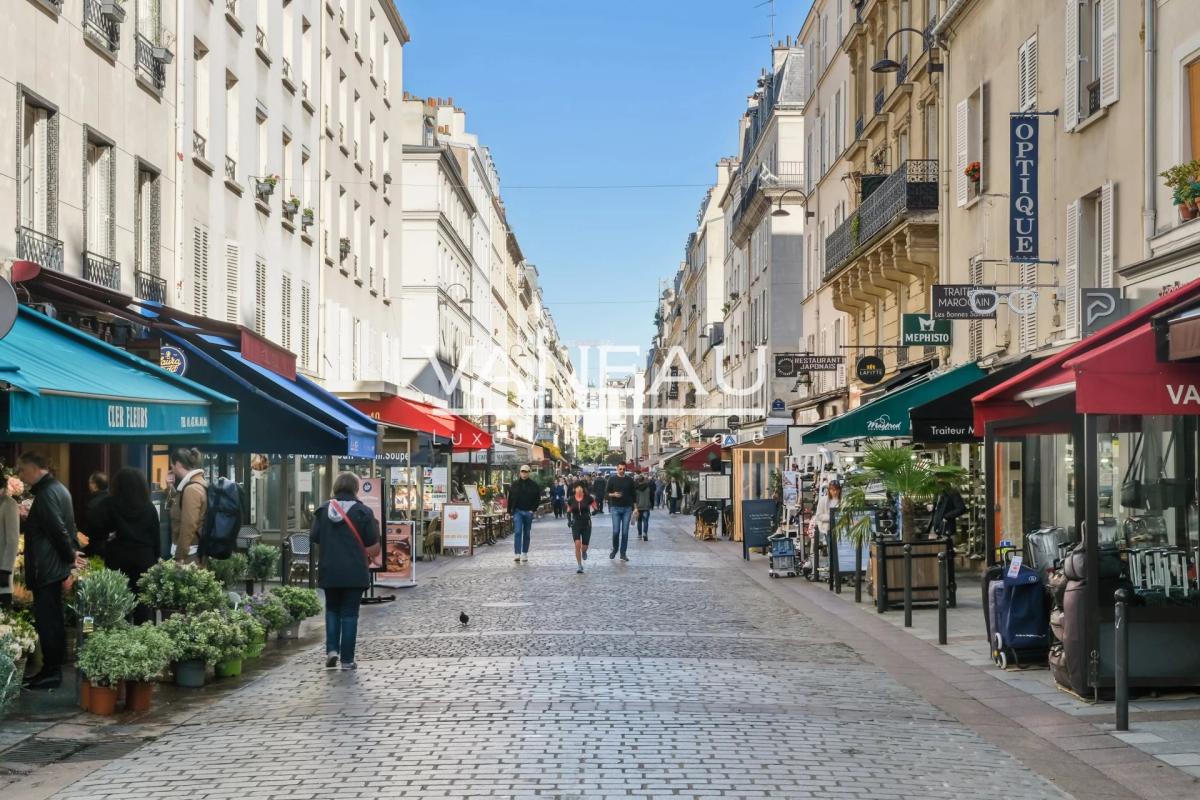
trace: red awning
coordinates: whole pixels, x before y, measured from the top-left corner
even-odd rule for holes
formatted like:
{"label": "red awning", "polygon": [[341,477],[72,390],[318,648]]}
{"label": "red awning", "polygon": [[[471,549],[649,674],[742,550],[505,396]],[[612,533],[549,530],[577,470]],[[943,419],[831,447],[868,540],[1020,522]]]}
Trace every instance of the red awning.
{"label": "red awning", "polygon": [[716,452],[719,458],[721,449],[721,445],[711,442],[703,447],[697,448],[683,458],[680,463],[682,470],[690,472],[697,472],[709,469],[709,454]]}
{"label": "red awning", "polygon": [[1071,396],[1073,408],[1080,413],[1107,414],[1200,414],[1200,365],[1157,361],[1156,334],[1150,320],[1162,312],[1200,295],[1200,280],[1196,280],[1170,293],[974,398],[975,430],[983,431],[987,422],[1023,417],[1041,413],[1040,407]]}
{"label": "red awning", "polygon": [[393,426],[426,433],[451,441],[455,452],[463,452],[488,449],[493,442],[490,436],[467,420],[444,409],[399,397],[393,397],[378,401],[360,400],[351,401],[354,406],[374,419]]}

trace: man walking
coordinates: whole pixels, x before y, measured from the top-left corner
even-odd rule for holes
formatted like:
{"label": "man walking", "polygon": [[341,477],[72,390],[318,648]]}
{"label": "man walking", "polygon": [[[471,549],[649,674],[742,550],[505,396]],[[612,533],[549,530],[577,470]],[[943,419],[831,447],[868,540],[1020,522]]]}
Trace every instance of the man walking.
{"label": "man walking", "polygon": [[653,506],[656,486],[654,480],[641,477],[637,483],[636,496],[637,534],[641,540],[648,541],[648,528],[651,510]]}
{"label": "man walking", "polygon": [[541,502],[541,487],[530,478],[530,466],[522,465],[519,470],[519,478],[510,485],[507,496],[507,510],[513,518],[514,546],[514,561],[520,563],[528,563],[528,555],[533,517]]}
{"label": "man walking", "polygon": [[604,504],[606,499],[606,490],[607,482],[603,474],[598,474],[592,484],[592,495],[596,502],[596,514],[604,514]]}
{"label": "man walking", "polygon": [[61,668],[66,650],[66,635],[63,608],[63,585],[75,564],[77,542],[72,500],[68,490],[50,474],[47,459],[38,453],[24,453],[18,460],[19,476],[35,496],[25,524],[25,572],[27,584],[32,591],[34,621],[43,654],[43,668],[26,683],[30,689],[54,689],[62,684]]}
{"label": "man walking", "polygon": [[622,561],[628,561],[627,552],[628,537],[636,487],[633,479],[625,474],[625,464],[619,464],[616,469],[616,475],[610,478],[607,483],[606,492],[612,517],[613,541],[610,559],[615,558],[619,552]]}
{"label": "man walking", "polygon": [[655,495],[655,508],[659,508],[663,507],[664,501],[664,497],[665,483],[661,476],[653,480]]}

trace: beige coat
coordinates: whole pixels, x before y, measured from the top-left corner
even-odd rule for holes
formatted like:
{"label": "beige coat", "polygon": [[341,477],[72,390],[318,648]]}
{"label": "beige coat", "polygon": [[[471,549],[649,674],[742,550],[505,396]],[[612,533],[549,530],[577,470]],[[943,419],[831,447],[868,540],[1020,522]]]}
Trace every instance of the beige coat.
{"label": "beige coat", "polygon": [[[0,497],[0,571],[12,573],[14,566],[18,551],[18,541],[20,533],[20,525],[19,510],[17,502],[5,492]],[[9,586],[0,586],[0,594],[8,594],[12,591],[10,577]]]}
{"label": "beige coat", "polygon": [[207,507],[207,482],[202,473],[198,472],[189,479],[182,483],[182,488],[173,494],[169,508],[172,542],[175,547],[175,561],[197,563],[197,556],[189,553],[191,548],[199,545],[201,533],[203,529]]}

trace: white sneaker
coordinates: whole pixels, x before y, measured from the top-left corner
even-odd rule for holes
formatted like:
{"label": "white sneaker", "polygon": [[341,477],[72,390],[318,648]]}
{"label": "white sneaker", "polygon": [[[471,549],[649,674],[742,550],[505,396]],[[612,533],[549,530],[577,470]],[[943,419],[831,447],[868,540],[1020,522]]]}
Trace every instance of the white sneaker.
{"label": "white sneaker", "polygon": [[516,563],[520,563],[521,561],[521,557],[522,556],[518,555],[514,557],[514,562]]}
{"label": "white sneaker", "polygon": [[521,558],[522,563],[528,563],[529,559],[527,554],[523,554]]}

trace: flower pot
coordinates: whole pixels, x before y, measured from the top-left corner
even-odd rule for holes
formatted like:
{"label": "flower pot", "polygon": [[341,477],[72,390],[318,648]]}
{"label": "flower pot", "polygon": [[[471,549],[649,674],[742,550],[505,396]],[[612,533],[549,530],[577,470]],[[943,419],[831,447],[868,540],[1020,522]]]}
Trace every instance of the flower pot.
{"label": "flower pot", "polygon": [[176,662],[175,667],[175,682],[177,686],[188,688],[199,688],[204,686],[206,679],[206,666],[203,661],[195,660]]}
{"label": "flower pot", "polygon": [[144,681],[131,681],[126,683],[126,698],[125,707],[127,711],[142,712],[149,711],[152,703],[153,691],[153,683]]}
{"label": "flower pot", "polygon": [[243,656],[243,660],[250,660],[260,658],[266,646],[266,641],[261,641],[248,645]]}
{"label": "flower pot", "polygon": [[299,638],[300,621],[296,621],[285,626],[278,631],[278,640],[284,640],[295,639]]}
{"label": "flower pot", "polygon": [[119,686],[104,687],[100,686],[91,686],[90,711],[95,714],[102,716],[110,716],[114,714],[116,709]]}
{"label": "flower pot", "polygon": [[216,664],[215,669],[215,676],[218,678],[236,677],[241,675],[243,663],[241,657],[236,658],[229,658]]}
{"label": "flower pot", "polygon": [[1179,214],[1182,221],[1188,221],[1195,218],[1198,214],[1197,209],[1186,203],[1184,203],[1177,206],[1179,210]]}
{"label": "flower pot", "polygon": [[90,711],[92,703],[92,686],[89,679],[81,676],[80,681],[80,708],[86,711]]}

